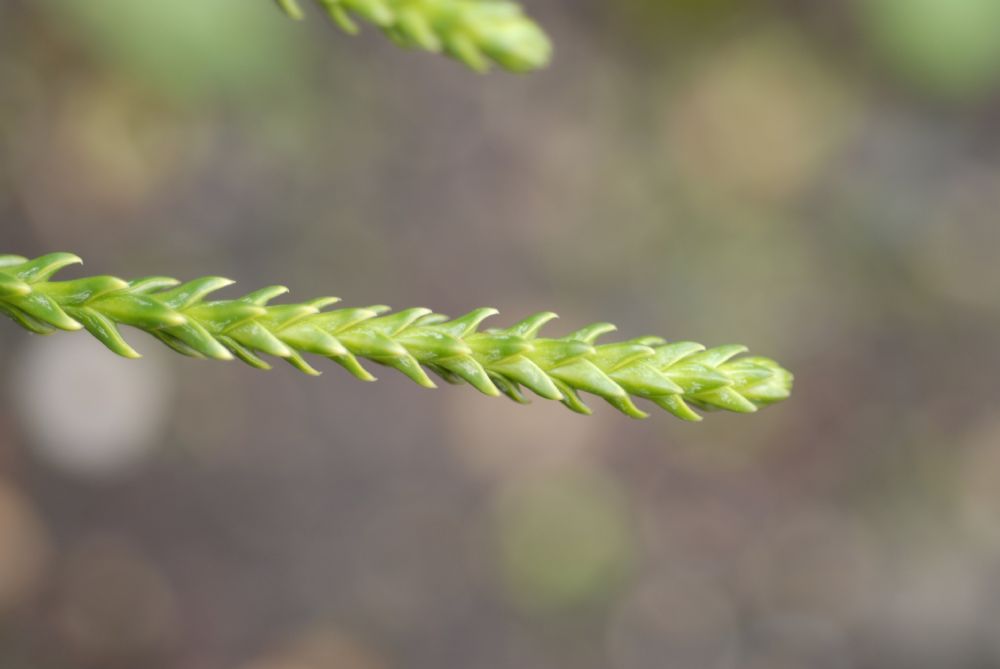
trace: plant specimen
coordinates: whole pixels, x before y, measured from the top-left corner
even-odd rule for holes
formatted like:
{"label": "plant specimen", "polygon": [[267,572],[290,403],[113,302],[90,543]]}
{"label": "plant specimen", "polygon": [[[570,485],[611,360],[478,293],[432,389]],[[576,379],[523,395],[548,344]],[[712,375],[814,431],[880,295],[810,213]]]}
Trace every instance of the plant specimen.
{"label": "plant specimen", "polygon": [[270,304],[288,290],[281,286],[268,286],[236,299],[207,301],[208,295],[234,282],[220,277],[203,277],[184,283],[170,277],[154,276],[127,281],[113,276],[96,276],[64,281],[50,280],[60,269],[82,261],[70,253],[55,253],[30,260],[16,255],[0,255],[0,310],[35,334],[84,329],[120,356],[139,357],[117,329],[122,324],[144,330],[180,354],[226,361],[235,358],[255,367],[268,370],[264,355],[283,359],[308,375],[320,374],[303,356],[307,354],[328,358],[362,380],[375,380],[358,358],[398,370],[423,387],[435,387],[426,370],[451,383],[467,383],[486,395],[503,395],[525,403],[523,387],[546,399],[557,400],[578,413],[590,413],[579,392],[595,394],[634,419],[646,417],[632,398],[647,399],[683,420],[701,420],[692,407],[747,413],[789,397],[793,375],[768,358],[738,356],[747,350],[733,344],[709,349],[693,342],[672,342],[649,336],[616,343],[596,344],[597,338],[616,329],[609,323],[595,323],[558,339],[539,337],[541,327],[557,316],[551,312],[537,313],[506,329],[479,329],[482,322],[497,310],[482,307],[455,319],[419,307],[391,313],[386,306],[329,309],[339,298],[323,297],[300,303]]}
{"label": "plant specimen", "polygon": [[[389,37],[402,46],[444,53],[462,62],[472,69],[481,72],[488,70],[491,61],[510,71],[525,72],[537,69],[547,64],[551,55],[551,43],[541,28],[524,14],[520,6],[506,0],[314,0],[342,30],[352,34],[359,31],[353,17],[372,23],[382,29]],[[305,15],[297,0],[276,0],[278,5],[292,18],[301,19]]]}

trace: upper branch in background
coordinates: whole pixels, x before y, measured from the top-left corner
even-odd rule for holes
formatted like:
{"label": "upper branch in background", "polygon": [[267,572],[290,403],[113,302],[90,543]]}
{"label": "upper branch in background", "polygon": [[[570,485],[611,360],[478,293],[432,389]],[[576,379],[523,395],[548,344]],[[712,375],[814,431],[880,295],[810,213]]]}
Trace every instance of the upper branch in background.
{"label": "upper branch in background", "polygon": [[[551,43],[540,27],[524,14],[520,6],[506,0],[314,0],[343,30],[354,35],[358,30],[354,17],[376,24],[400,46],[420,48],[433,52],[442,52],[464,63],[473,70],[483,72],[489,69],[491,60],[509,71],[528,72],[548,65],[552,50]],[[275,0],[290,17],[300,19],[305,16],[297,0]]]}
{"label": "upper branch in background", "polygon": [[362,380],[374,380],[357,358],[396,369],[424,387],[435,387],[424,368],[451,383],[467,383],[486,395],[504,395],[523,403],[522,386],[547,399],[558,400],[575,412],[591,413],[577,393],[586,392],[602,397],[621,412],[638,419],[647,415],[634,405],[632,397],[649,400],[683,420],[701,420],[690,406],[747,413],[789,397],[793,376],[767,357],[735,357],[747,350],[739,345],[709,349],[692,342],[669,343],[657,337],[643,337],[624,342],[596,345],[597,338],[616,329],[608,323],[593,324],[559,339],[538,337],[539,330],[556,315],[547,312],[534,315],[509,328],[480,330],[480,323],[497,312],[491,308],[478,309],[455,320],[419,307],[389,314],[386,306],[324,310],[339,298],[324,297],[302,303],[271,305],[270,301],[288,290],[281,286],[266,287],[235,300],[205,301],[209,294],[233,282],[211,276],[184,283],[162,276],[127,281],[107,275],[67,281],[49,281],[61,268],[81,261],[73,254],[57,253],[30,260],[14,255],[0,255],[0,309],[29,331],[41,334],[84,328],[114,352],[127,357],[139,357],[117,330],[124,324],[146,331],[177,352],[194,357],[227,360],[237,358],[257,368],[270,368],[261,355],[280,357],[307,374],[319,374],[302,356],[306,353],[331,359]]}

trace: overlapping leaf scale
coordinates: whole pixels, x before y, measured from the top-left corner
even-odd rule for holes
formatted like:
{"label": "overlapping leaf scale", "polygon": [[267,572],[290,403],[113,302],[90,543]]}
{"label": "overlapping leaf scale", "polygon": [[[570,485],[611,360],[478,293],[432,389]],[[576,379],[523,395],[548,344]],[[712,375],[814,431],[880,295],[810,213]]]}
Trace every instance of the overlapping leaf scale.
{"label": "overlapping leaf scale", "polygon": [[[360,19],[378,26],[392,39],[402,46],[447,54],[477,71],[487,71],[492,61],[512,72],[526,72],[545,66],[551,57],[552,48],[549,40],[540,27],[526,15],[518,4],[504,0],[314,0],[331,19],[346,32],[353,34],[359,31],[354,19]],[[298,0],[277,0],[279,6],[290,16],[297,19],[303,18],[304,14]]]}
{"label": "overlapping leaf scale", "polygon": [[741,346],[704,347],[694,342],[667,342],[655,336],[599,345],[597,339],[617,329],[609,323],[596,323],[558,339],[539,337],[540,328],[557,316],[550,312],[537,313],[506,329],[479,329],[483,322],[497,311],[482,307],[454,320],[419,307],[391,313],[387,306],[329,309],[339,298],[325,297],[302,303],[270,304],[288,290],[281,286],[268,286],[237,299],[209,300],[211,294],[233,283],[222,277],[205,277],[182,283],[173,278],[156,276],[127,281],[106,275],[63,281],[49,281],[58,270],[81,261],[72,254],[59,253],[32,259],[0,254],[0,309],[26,328],[40,334],[84,328],[118,355],[139,356],[117,329],[125,324],[147,332],[174,350],[188,356],[225,360],[236,358],[261,370],[271,367],[263,356],[280,357],[306,374],[320,374],[303,356],[308,354],[331,359],[362,380],[375,380],[359,359],[394,368],[422,386],[435,387],[428,370],[450,383],[468,383],[486,395],[503,395],[525,403],[524,388],[545,399],[558,400],[577,413],[591,413],[579,393],[595,394],[631,418],[645,417],[632,398],[646,399],[684,420],[701,420],[693,407],[748,413],[788,397],[793,376],[767,357],[737,357],[747,350]]}

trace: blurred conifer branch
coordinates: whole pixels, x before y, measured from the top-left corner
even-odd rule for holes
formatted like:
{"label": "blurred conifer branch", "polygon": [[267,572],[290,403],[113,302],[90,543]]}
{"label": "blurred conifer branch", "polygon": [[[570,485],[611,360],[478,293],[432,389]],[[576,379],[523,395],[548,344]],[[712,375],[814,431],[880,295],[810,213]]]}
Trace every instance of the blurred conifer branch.
{"label": "blurred conifer branch", "polygon": [[[359,31],[354,19],[360,19],[376,25],[401,46],[444,53],[464,63],[473,70],[481,72],[488,70],[491,61],[510,71],[525,72],[544,67],[550,59],[552,48],[549,39],[539,26],[524,14],[520,6],[506,0],[312,0],[344,31],[353,34]],[[295,20],[305,18],[299,0],[276,0],[279,7]]]}
{"label": "blurred conifer branch", "polygon": [[268,304],[288,290],[280,286],[266,287],[234,300],[205,301],[208,295],[234,282],[220,277],[203,277],[183,284],[169,277],[150,277],[127,281],[111,276],[96,276],[66,281],[50,281],[61,268],[81,262],[75,254],[55,253],[31,260],[15,255],[0,255],[0,310],[33,333],[85,329],[116,353],[129,358],[139,355],[123,338],[117,327],[125,324],[149,333],[177,352],[193,357],[226,360],[235,358],[260,369],[270,368],[261,355],[280,357],[307,374],[320,374],[302,356],[306,353],[331,359],[362,380],[374,380],[358,358],[396,369],[424,387],[435,387],[425,368],[450,383],[467,382],[485,395],[504,395],[524,403],[523,387],[546,399],[559,400],[574,412],[591,413],[577,393],[586,392],[602,397],[620,411],[634,418],[646,417],[631,398],[647,399],[683,420],[701,420],[691,407],[748,413],[789,397],[793,376],[773,361],[762,357],[736,357],[747,350],[741,346],[725,346],[709,349],[691,342],[668,343],[655,336],[597,346],[596,340],[616,327],[600,322],[558,339],[540,338],[537,332],[556,314],[538,313],[506,329],[478,329],[482,321],[498,312],[484,307],[454,320],[421,307],[390,313],[387,306],[329,309],[339,298],[325,297],[294,304]]}

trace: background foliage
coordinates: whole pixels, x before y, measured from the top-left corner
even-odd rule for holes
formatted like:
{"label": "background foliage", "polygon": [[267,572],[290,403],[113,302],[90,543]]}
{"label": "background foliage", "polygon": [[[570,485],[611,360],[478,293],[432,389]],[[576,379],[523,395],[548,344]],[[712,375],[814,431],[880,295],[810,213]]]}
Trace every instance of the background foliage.
{"label": "background foliage", "polygon": [[663,417],[635,424],[602,406],[587,420],[548,403],[510,407],[457,388],[419,394],[396,376],[365,386],[332,366],[308,384],[289,368],[263,376],[238,366],[163,358],[148,344],[143,361],[119,361],[84,336],[29,337],[6,321],[0,330],[0,665],[14,669],[383,667],[588,668],[981,667],[1000,663],[996,586],[1000,570],[1000,420],[997,416],[998,240],[1000,25],[990,0],[807,1],[555,0],[528,4],[559,46],[553,68],[529,77],[477,77],[445,59],[402,53],[373,31],[348,39],[323,21],[289,22],[268,2],[174,0],[169,3],[13,1],[0,4],[0,225],[4,248],[28,255],[72,248],[97,272],[229,275],[246,285],[288,284],[300,295],[336,293],[355,303],[419,304],[456,314],[489,302],[514,319],[559,304],[565,333],[597,318],[616,322],[624,332],[654,332],[721,345],[734,337],[796,371],[796,393],[790,401],[752,417],[719,415],[695,427]]}

